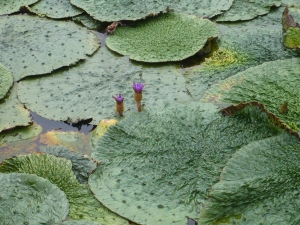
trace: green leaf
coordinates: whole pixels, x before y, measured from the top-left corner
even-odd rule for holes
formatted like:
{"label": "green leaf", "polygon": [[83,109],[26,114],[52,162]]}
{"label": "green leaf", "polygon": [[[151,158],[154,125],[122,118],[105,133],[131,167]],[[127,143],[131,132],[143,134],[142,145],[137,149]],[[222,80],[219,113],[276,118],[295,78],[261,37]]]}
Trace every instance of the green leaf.
{"label": "green leaf", "polygon": [[90,173],[96,169],[97,164],[90,159],[84,156],[83,154],[70,151],[68,147],[62,146],[41,146],[40,148],[41,152],[56,156],[57,157],[69,159],[72,163],[72,169],[77,179],[80,183],[87,183],[89,174]]}
{"label": "green leaf", "polygon": [[10,225],[21,225],[28,224],[32,225],[49,224],[63,220],[66,218],[69,210],[69,204],[65,194],[55,185],[54,185],[47,180],[32,174],[14,174],[16,173],[4,174],[0,173],[0,184],[1,188],[0,193],[0,218],[1,224]]}
{"label": "green leaf", "polygon": [[290,27],[287,31],[285,35],[284,42],[285,46],[288,48],[295,49],[299,49],[300,51],[300,28],[294,27]]}
{"label": "green leaf", "polygon": [[40,0],[4,0],[0,1],[0,15],[9,14],[19,11],[21,7],[27,6],[35,3],[39,1]]}
{"label": "green leaf", "polygon": [[9,129],[18,126],[27,126],[31,123],[30,114],[28,110],[24,108],[24,107],[20,102],[17,97],[17,89],[16,85],[14,85],[9,94],[2,101],[1,99],[0,108],[0,131]]}
{"label": "green leaf", "polygon": [[299,129],[300,125],[300,104],[298,100],[300,93],[299,89],[300,81],[299,70],[300,72],[300,61],[297,57],[292,59],[272,61],[273,62],[268,62],[258,66],[250,68],[226,79],[208,89],[202,99],[202,100],[212,102],[229,102],[233,103],[257,101],[265,105],[271,112],[275,114],[286,123],[292,127],[294,123]]}
{"label": "green leaf", "polygon": [[75,16],[80,14],[84,11],[72,5],[69,0],[40,0],[35,4],[27,8],[29,11],[34,13],[40,16],[45,16],[56,19],[70,17]]}
{"label": "green leaf", "polygon": [[160,106],[170,101],[186,101],[190,100],[190,96],[186,92],[185,85],[185,81],[181,73],[170,66],[148,68],[144,69],[140,66],[133,66],[127,57],[118,58],[105,48],[100,48],[92,57],[73,67],[53,73],[52,76],[22,80],[19,84],[18,94],[21,101],[29,108],[44,117],[53,120],[57,120],[77,122],[81,120],[92,118],[91,124],[97,125],[102,118],[110,118],[116,116],[115,109],[116,102],[111,96],[121,92],[125,98],[125,117],[131,111],[136,111],[136,105],[133,99],[134,92],[132,88],[132,83],[139,81],[146,84],[145,90],[143,93],[143,103],[146,108],[156,106]]}
{"label": "green leaf", "polygon": [[75,175],[72,170],[72,165],[71,161],[63,158],[58,158],[54,156],[46,154],[30,154],[30,155],[7,159],[0,166],[0,172],[5,173],[9,173],[14,172],[35,174],[48,180],[59,187],[63,191],[64,191],[70,204],[70,210],[69,217],[76,219],[82,219],[100,222],[102,225],[106,225],[117,224],[115,225],[127,224],[127,221],[108,210],[100,203],[96,200],[87,185],[78,183]]}
{"label": "green leaf", "polygon": [[4,66],[0,63],[0,99],[4,98],[9,90],[13,83],[13,77],[11,72]]}
{"label": "green leaf", "polygon": [[187,84],[187,88],[191,94],[196,99],[200,99],[206,89],[215,83],[246,69],[266,62],[281,59],[291,58],[297,55],[293,52],[285,49],[282,45],[282,31],[278,29],[266,29],[261,28],[257,29],[235,29],[224,33],[218,41],[219,49],[213,53],[211,57],[206,59],[205,63],[200,66],[202,67],[195,67],[188,70],[185,74]]}
{"label": "green leaf", "polygon": [[75,63],[80,60],[87,58],[87,55],[93,54],[99,47],[99,38],[94,34],[72,22],[56,21],[35,16],[23,15],[13,15],[15,16],[0,17],[0,49],[6,49],[0,53],[0,62],[12,72],[15,81],[17,81],[24,77],[31,75],[39,75],[49,73],[54,70],[64,66],[68,66]]}
{"label": "green leaf", "polygon": [[85,13],[83,14],[82,14],[72,18],[73,21],[80,23],[86,27],[90,29],[97,30],[103,28],[105,23],[101,22],[96,20],[87,14]]}
{"label": "green leaf", "polygon": [[168,11],[167,7],[168,8],[177,12],[182,13],[194,15],[201,17],[212,17],[221,13],[229,9],[233,2],[233,0],[203,0],[200,2],[196,0],[159,0],[155,1],[151,0],[123,0],[125,1],[113,0],[108,1],[102,0],[97,1],[91,0],[82,1],[80,0],[70,0],[71,4],[83,9],[90,15],[94,18],[100,21],[109,21],[132,20],[136,20],[144,18],[149,15],[156,15],[162,12]]}
{"label": "green leaf", "polygon": [[217,182],[222,169],[227,161],[235,151],[248,143],[278,134],[278,129],[271,124],[267,115],[256,108],[246,108],[235,116],[231,117],[223,117],[217,108],[211,104],[199,104],[195,103],[178,105],[173,103],[165,107],[133,114],[120,121],[114,126],[110,127],[96,144],[91,156],[102,162],[89,178],[89,184],[97,199],[110,209],[138,224],[187,224],[187,218],[197,219],[212,185]]}
{"label": "green leaf", "polygon": [[106,43],[107,47],[123,55],[129,55],[131,60],[132,59],[145,62],[156,62],[179,61],[189,57],[195,54],[203,48],[207,41],[217,37],[219,32],[218,28],[214,23],[207,19],[203,19],[195,16],[173,13],[169,13],[167,14],[163,14],[157,17],[151,18],[140,22],[138,26],[133,28],[127,27],[119,27],[113,35],[108,36]]}
{"label": "green leaf", "polygon": [[53,225],[100,225],[99,223],[83,220],[78,220],[76,221],[65,221],[60,223],[56,223]]}
{"label": "green leaf", "polygon": [[220,21],[231,21],[248,20],[252,19],[260,15],[263,15],[269,13],[271,7],[275,6],[278,7],[281,5],[281,0],[235,0],[232,5],[230,9],[221,15],[215,20]]}
{"label": "green leaf", "polygon": [[214,220],[219,222],[216,224],[241,224],[245,225],[262,224],[267,225],[280,224],[284,225],[299,224],[300,220],[299,215],[299,207],[296,207],[300,204],[299,195],[300,192],[299,187],[299,162],[300,158],[299,152],[300,146],[299,139],[290,135],[286,134],[255,142],[241,148],[228,162],[221,175],[220,182],[213,186],[209,200],[205,205],[204,209],[201,215],[200,225],[209,224],[213,224]]}

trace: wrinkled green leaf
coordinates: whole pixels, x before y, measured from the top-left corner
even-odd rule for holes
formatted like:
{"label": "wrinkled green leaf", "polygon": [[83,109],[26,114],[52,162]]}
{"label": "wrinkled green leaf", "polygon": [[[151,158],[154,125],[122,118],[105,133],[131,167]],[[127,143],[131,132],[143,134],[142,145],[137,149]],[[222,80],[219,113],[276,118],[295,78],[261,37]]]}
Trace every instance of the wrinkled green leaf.
{"label": "wrinkled green leaf", "polygon": [[180,61],[195,54],[203,48],[207,41],[217,37],[219,32],[218,28],[214,23],[207,19],[203,19],[195,16],[174,13],[162,14],[158,17],[148,19],[140,22],[138,26],[133,28],[123,26],[118,28],[114,34],[109,36],[106,41],[107,47],[123,55],[129,55],[131,60],[132,59],[139,61],[150,62]]}
{"label": "wrinkled green leaf", "polygon": [[96,200],[87,185],[78,183],[75,175],[72,170],[72,165],[71,161],[63,158],[58,158],[52,155],[44,154],[32,154],[25,156],[21,156],[5,160],[0,167],[0,172],[5,173],[9,173],[14,172],[35,174],[48,180],[59,187],[63,191],[64,191],[70,204],[70,210],[69,217],[76,219],[82,219],[100,222],[102,225],[106,225],[117,224],[115,225],[127,224],[127,221],[106,209],[103,205]]}
{"label": "wrinkled green leaf", "polygon": [[19,11],[21,7],[27,6],[35,3],[39,1],[40,0],[4,0],[0,1],[0,15],[9,14]]}
{"label": "wrinkled green leaf", "polygon": [[13,83],[13,77],[10,71],[0,63],[0,99],[4,98],[7,93],[12,85]]}
{"label": "wrinkled green leaf", "polygon": [[82,154],[81,153],[77,153],[70,151],[68,147],[62,146],[41,146],[40,148],[41,152],[42,152],[53,155],[57,157],[59,157],[69,159],[72,163],[72,169],[77,179],[80,183],[87,183],[88,179],[89,173],[96,169],[97,164],[93,161]]}
{"label": "wrinkled green leaf", "polygon": [[205,63],[203,63],[201,67],[195,67],[188,70],[185,74],[187,81],[187,88],[191,94],[195,99],[199,99],[204,94],[205,90],[215,83],[239,72],[247,69],[247,68],[261,64],[265,62],[295,57],[297,55],[293,52],[285,49],[282,45],[282,31],[275,29],[264,29],[260,28],[258,29],[235,29],[224,33],[218,41],[219,49],[213,53],[211,57],[206,59]]}
{"label": "wrinkled green leaf", "polygon": [[292,27],[290,27],[287,31],[285,35],[284,43],[287,48],[296,49],[300,49],[300,28]]}
{"label": "wrinkled green leaf", "polygon": [[184,79],[180,73],[180,71],[176,71],[174,67],[169,66],[144,69],[140,66],[135,66],[129,62],[128,57],[116,58],[111,52],[104,48],[95,53],[92,57],[73,67],[55,73],[51,76],[38,78],[27,79],[20,82],[18,92],[20,100],[29,108],[44,117],[53,120],[68,120],[74,122],[86,119],[93,118],[92,124],[97,125],[101,119],[115,116],[115,101],[111,96],[121,92],[125,98],[125,116],[131,111],[136,111],[136,105],[133,99],[132,81],[146,83],[145,91],[143,91],[143,104],[145,104],[145,108],[162,105],[170,101],[184,101],[191,100],[185,89]]}
{"label": "wrinkled green leaf", "polygon": [[281,0],[235,0],[232,5],[230,9],[221,15],[217,18],[217,21],[231,21],[248,20],[252,19],[260,15],[263,15],[269,13],[271,7],[274,6],[279,7],[281,4]]}
{"label": "wrinkled green leaf", "polygon": [[54,185],[47,180],[32,174],[14,174],[16,173],[4,174],[0,173],[0,220],[2,225],[21,225],[28,224],[32,225],[49,224],[63,220],[66,218],[69,210],[69,204],[65,194],[55,185]]}
{"label": "wrinkled green leaf", "polygon": [[57,18],[55,19],[70,17],[75,16],[80,14],[84,11],[72,5],[69,0],[40,0],[35,4],[29,7],[27,7],[29,11],[30,11],[40,16],[46,16],[52,18]]}
{"label": "wrinkled green leaf", "polygon": [[13,15],[15,16],[0,17],[0,61],[12,72],[15,81],[19,80],[24,77],[31,75],[39,75],[49,73],[54,70],[63,66],[68,66],[94,53],[99,47],[99,40],[97,36],[86,29],[77,25],[73,22],[57,21],[52,20],[35,16],[25,15]]}
{"label": "wrinkled green leaf", "polygon": [[198,218],[211,186],[218,181],[220,173],[226,162],[237,149],[253,141],[262,139],[277,134],[278,129],[271,125],[267,115],[256,108],[247,108],[233,117],[223,117],[216,107],[210,104],[199,104],[195,103],[178,105],[173,103],[166,107],[135,113],[125,118],[116,125],[109,128],[96,144],[91,156],[102,162],[89,178],[89,184],[97,199],[110,209],[138,224],[187,224],[186,217],[196,219]]}
{"label": "wrinkled green leaf", "polygon": [[24,107],[20,102],[17,97],[17,85],[14,85],[12,89],[10,91],[9,95],[2,99],[0,103],[0,131],[9,129],[18,126],[27,126],[31,123],[30,114],[28,110],[24,108]]}
{"label": "wrinkled green leaf", "polygon": [[83,9],[89,14],[96,19],[102,21],[109,21],[132,20],[136,20],[141,19],[149,15],[156,15],[162,12],[168,11],[167,7],[171,10],[181,13],[196,15],[202,17],[212,17],[221,13],[229,9],[233,2],[233,0],[203,0],[200,2],[196,0],[159,0],[155,1],[151,0],[112,0],[108,1],[102,0],[97,1],[91,0],[82,1],[80,0],[70,0],[71,4]]}
{"label": "wrinkled green leaf", "polygon": [[241,148],[228,162],[221,175],[220,182],[213,186],[208,203],[206,203],[200,219],[200,225],[211,224],[215,221],[220,221],[216,224],[240,224],[247,225],[260,224],[269,225],[278,224],[287,225],[300,223],[299,212],[299,208],[300,202],[299,197],[300,193],[299,186],[299,159],[300,143],[298,138],[286,134],[255,142]]}
{"label": "wrinkled green leaf", "polygon": [[[258,66],[250,68],[226,79],[208,89],[202,99],[202,100],[212,102],[229,102],[233,103],[257,101],[263,104],[273,113],[283,120],[286,124],[293,126],[294,123],[299,129],[300,125],[300,105],[299,101],[300,89],[299,90],[300,82],[300,61],[297,57],[292,59],[272,61],[273,62],[268,62]],[[285,106],[285,101],[288,104]]]}

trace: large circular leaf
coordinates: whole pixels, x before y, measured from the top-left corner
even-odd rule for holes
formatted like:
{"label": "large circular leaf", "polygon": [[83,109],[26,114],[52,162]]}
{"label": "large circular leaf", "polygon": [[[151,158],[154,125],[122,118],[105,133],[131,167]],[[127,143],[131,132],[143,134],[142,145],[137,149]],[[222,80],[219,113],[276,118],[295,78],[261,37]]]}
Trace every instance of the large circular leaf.
{"label": "large circular leaf", "polygon": [[300,144],[299,139],[289,135],[282,135],[255,142],[241,148],[228,162],[221,175],[220,182],[213,186],[209,201],[206,204],[201,216],[200,225],[209,225],[216,221],[220,224],[238,224],[247,225],[260,224],[269,225],[280,224],[284,225],[299,224],[300,220],[299,215],[300,211],[299,207],[300,203],[300,176],[299,172],[300,166]]}
{"label": "large circular leaf", "polygon": [[[146,108],[158,105],[159,106],[169,101],[184,101],[191,100],[185,89],[184,79],[180,73],[170,66],[144,69],[140,66],[135,66],[129,62],[128,57],[116,58],[109,50],[102,48],[92,56],[92,57],[73,67],[55,73],[51,76],[28,79],[20,82],[18,91],[19,97],[26,107],[46,118],[54,120],[68,120],[74,122],[85,119],[93,118],[92,124],[97,125],[102,118],[115,117],[115,102],[111,95],[122,93],[125,98],[124,102],[126,110],[133,111],[136,107],[133,96],[132,82],[139,81],[147,85],[143,94],[143,102]],[[125,117],[130,112],[125,111]]]}
{"label": "large circular leaf", "polygon": [[229,9],[233,2],[233,0],[203,0],[199,1],[195,0],[131,0],[112,0],[108,1],[104,0],[97,0],[99,1],[89,0],[84,1],[78,0],[71,0],[70,2],[75,5],[85,10],[89,14],[96,19],[102,21],[109,21],[132,20],[136,20],[141,19],[149,15],[154,15],[170,10],[174,10],[177,12],[195,15],[202,17],[212,17],[221,13]]}
{"label": "large circular leaf", "polygon": [[109,36],[106,41],[106,45],[111,49],[123,55],[129,55],[131,59],[139,61],[150,62],[180,61],[195,54],[202,49],[207,41],[218,36],[219,31],[217,26],[209,20],[183,14],[169,13],[140,22],[138,26],[133,28],[127,27],[119,27],[114,34]]}
{"label": "large circular leaf", "polygon": [[49,181],[33,174],[14,174],[16,173],[4,174],[0,173],[0,218],[1,224],[10,225],[21,225],[28,224],[32,225],[49,224],[63,220],[67,217],[69,209],[69,204],[65,194],[55,185],[54,185]]}
{"label": "large circular leaf", "polygon": [[273,62],[268,62],[258,66],[250,68],[226,79],[208,89],[202,100],[216,102],[229,102],[233,103],[257,101],[265,105],[271,112],[275,114],[287,124],[293,127],[296,125],[299,129],[300,125],[300,107],[299,98],[300,92],[299,88],[300,84],[300,61],[297,57],[292,59],[272,61]]}
{"label": "large circular leaf", "polygon": [[63,66],[68,66],[94,53],[99,47],[99,40],[97,36],[86,29],[72,22],[56,21],[35,16],[23,15],[13,15],[15,16],[0,17],[0,60],[13,74],[15,81],[19,80],[25,76],[45,74]]}
{"label": "large circular leaf", "polygon": [[40,0],[4,0],[0,1],[0,15],[9,14],[19,11],[21,7],[27,6],[35,3],[39,1]]}
{"label": "large circular leaf", "polygon": [[11,72],[4,66],[0,63],[0,99],[2,99],[6,95],[13,83],[13,77]]}
{"label": "large circular leaf", "polygon": [[226,162],[237,149],[253,141],[262,139],[277,134],[278,129],[271,125],[267,115],[255,108],[246,108],[237,115],[232,117],[223,117],[216,107],[210,104],[193,104],[172,105],[154,110],[149,110],[131,115],[125,118],[116,125],[109,128],[95,145],[92,157],[102,162],[89,178],[89,184],[97,199],[113,211],[139,224],[187,224],[186,217],[194,219],[198,218],[211,186],[218,181],[220,173]]}

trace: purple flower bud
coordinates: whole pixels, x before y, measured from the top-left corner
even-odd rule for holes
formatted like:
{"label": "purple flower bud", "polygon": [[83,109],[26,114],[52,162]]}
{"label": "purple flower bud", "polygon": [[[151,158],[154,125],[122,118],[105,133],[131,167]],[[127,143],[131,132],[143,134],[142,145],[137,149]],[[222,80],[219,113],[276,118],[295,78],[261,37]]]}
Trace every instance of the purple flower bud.
{"label": "purple flower bud", "polygon": [[137,83],[133,82],[133,86],[132,86],[134,90],[134,91],[139,93],[142,92],[142,91],[144,87],[146,85],[139,82]]}
{"label": "purple flower bud", "polygon": [[115,95],[117,96],[112,96],[118,103],[122,103],[124,99],[124,97],[120,94]]}

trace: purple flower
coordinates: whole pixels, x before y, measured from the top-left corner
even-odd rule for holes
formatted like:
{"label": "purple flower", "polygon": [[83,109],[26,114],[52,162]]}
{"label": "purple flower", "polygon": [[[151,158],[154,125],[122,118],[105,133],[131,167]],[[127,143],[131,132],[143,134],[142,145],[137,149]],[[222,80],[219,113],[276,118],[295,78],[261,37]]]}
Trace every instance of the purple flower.
{"label": "purple flower", "polygon": [[143,84],[139,82],[137,83],[133,82],[133,86],[132,86],[135,92],[140,93],[141,93],[145,85],[146,84]]}
{"label": "purple flower", "polygon": [[115,102],[122,103],[124,99],[124,98],[121,94],[117,94],[116,96],[111,96],[117,101]]}

